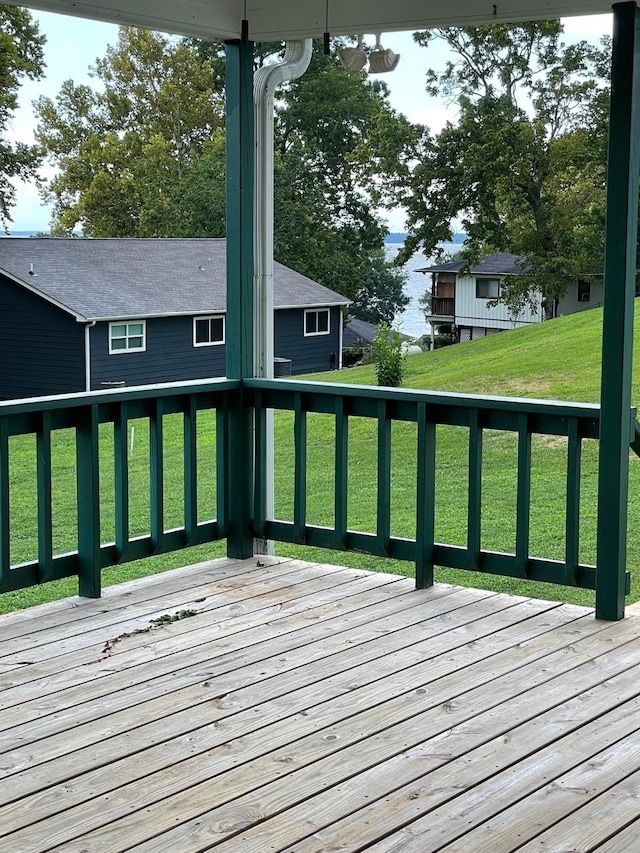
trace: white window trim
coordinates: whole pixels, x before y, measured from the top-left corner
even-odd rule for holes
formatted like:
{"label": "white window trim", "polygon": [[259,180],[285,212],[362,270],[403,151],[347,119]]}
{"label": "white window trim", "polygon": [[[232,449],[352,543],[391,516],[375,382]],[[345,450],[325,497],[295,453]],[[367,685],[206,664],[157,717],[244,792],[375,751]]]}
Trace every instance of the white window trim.
{"label": "white window trim", "polygon": [[[325,336],[331,334],[331,312],[329,308],[323,308],[304,309],[304,320],[303,331],[305,337],[316,336]],[[312,313],[317,315],[321,312],[327,312],[327,330],[325,331],[307,332],[307,326],[306,319],[308,314]]]}
{"label": "white window trim", "polygon": [[[213,315],[198,315],[193,317],[192,329],[193,331],[193,347],[207,347],[224,345],[226,341],[226,314],[215,314]],[[216,341],[196,342],[196,325],[197,321],[207,320],[208,321],[214,319],[221,319],[223,332],[222,336],[222,340]]]}
{"label": "white window trim", "polygon": [[[481,299],[487,301],[494,299],[499,299],[502,288],[502,279],[498,276],[494,276],[487,275],[483,276],[475,276],[475,295],[477,299]],[[498,281],[498,296],[478,296],[478,283],[484,281]]]}
{"label": "white window trim", "polygon": [[[140,319],[136,320],[120,320],[109,323],[109,328],[108,332],[109,338],[109,355],[121,355],[134,353],[138,353],[146,351],[146,321]],[[121,326],[123,325],[127,327],[127,332],[125,338],[128,344],[129,337],[140,337],[140,335],[129,335],[128,328],[134,324],[142,325],[142,346],[133,348],[127,346],[123,349],[112,349],[112,328],[115,326]]]}

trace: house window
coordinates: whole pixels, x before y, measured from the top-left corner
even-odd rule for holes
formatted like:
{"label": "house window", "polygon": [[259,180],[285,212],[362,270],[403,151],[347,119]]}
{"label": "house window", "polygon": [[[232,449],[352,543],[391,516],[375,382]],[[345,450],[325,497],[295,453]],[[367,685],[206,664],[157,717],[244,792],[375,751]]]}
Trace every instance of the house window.
{"label": "house window", "polygon": [[322,309],[307,309],[304,313],[304,336],[325,335],[330,334],[330,312],[327,307]]}
{"label": "house window", "polygon": [[590,282],[586,281],[578,280],[578,302],[590,302]]}
{"label": "house window", "polygon": [[146,351],[146,324],[144,320],[139,320],[135,321],[109,323],[109,354],[115,354],[136,351]]}
{"label": "house window", "polygon": [[496,299],[499,297],[500,287],[500,282],[499,278],[476,278],[476,297],[484,299]]}
{"label": "house window", "polygon": [[194,347],[219,345],[225,343],[225,315],[213,315],[205,317],[194,317],[193,324],[193,343]]}

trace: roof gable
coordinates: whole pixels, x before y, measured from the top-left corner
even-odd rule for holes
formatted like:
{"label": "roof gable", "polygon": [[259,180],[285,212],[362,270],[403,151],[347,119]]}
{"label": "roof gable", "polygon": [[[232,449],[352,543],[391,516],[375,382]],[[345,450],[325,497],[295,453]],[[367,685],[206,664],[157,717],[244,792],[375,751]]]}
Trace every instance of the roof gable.
{"label": "roof gable", "polygon": [[[17,238],[2,238],[0,242],[0,271],[82,320],[93,320],[206,313],[226,310],[226,239],[169,239]],[[311,305],[346,305],[350,300],[277,262],[274,266],[274,307],[303,307]]]}

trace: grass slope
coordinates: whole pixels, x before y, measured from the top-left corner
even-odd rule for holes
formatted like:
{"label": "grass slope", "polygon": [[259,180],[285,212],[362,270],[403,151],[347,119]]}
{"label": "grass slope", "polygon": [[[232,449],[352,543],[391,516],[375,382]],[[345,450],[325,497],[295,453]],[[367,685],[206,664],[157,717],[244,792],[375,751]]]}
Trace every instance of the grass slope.
{"label": "grass slope", "polygon": [[[599,402],[600,391],[602,309],[594,309],[548,322],[506,332],[476,341],[456,345],[406,359],[404,386],[411,388],[586,402]],[[343,382],[357,384],[376,384],[374,365],[369,365],[344,371],[305,377],[310,380]],[[640,347],[635,347],[634,400],[640,400]],[[640,329],[640,299],[636,303],[636,337]]]}

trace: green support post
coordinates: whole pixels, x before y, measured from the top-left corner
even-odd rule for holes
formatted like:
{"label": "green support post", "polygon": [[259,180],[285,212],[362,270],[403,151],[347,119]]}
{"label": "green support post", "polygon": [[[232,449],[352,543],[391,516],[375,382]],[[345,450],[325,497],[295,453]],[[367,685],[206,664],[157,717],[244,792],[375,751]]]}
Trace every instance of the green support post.
{"label": "green support post", "polygon": [[[241,380],[253,376],[253,216],[254,194],[253,42],[231,41],[226,44],[226,175],[227,289],[226,340],[227,377]],[[226,503],[228,527],[227,552],[229,557],[244,559],[253,556],[253,536],[252,523],[254,467],[253,452],[253,414],[245,399],[246,392],[241,388],[233,397],[229,413]]]}
{"label": "green support post", "polygon": [[624,618],[629,451],[632,359],[638,204],[638,178],[640,166],[640,124],[638,110],[639,40],[639,16],[635,1],[613,5],[613,42],[607,196],[602,359],[601,414],[599,457],[596,616],[601,619],[618,620]]}

